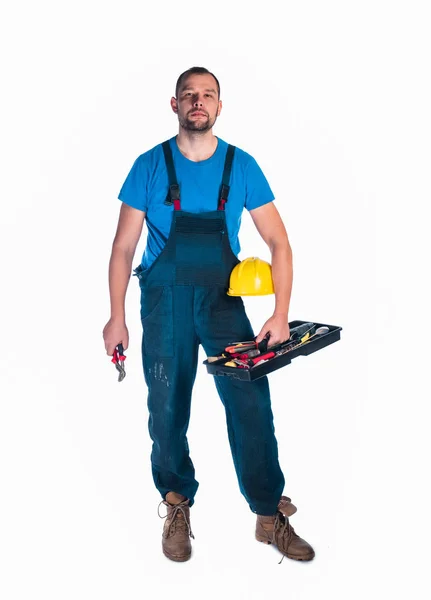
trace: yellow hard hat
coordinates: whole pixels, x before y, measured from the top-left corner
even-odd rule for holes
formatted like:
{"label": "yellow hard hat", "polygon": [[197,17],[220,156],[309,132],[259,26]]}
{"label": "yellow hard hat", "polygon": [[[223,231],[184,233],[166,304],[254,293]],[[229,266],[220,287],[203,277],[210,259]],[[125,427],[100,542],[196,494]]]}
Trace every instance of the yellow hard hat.
{"label": "yellow hard hat", "polygon": [[234,267],[230,276],[230,286],[227,294],[230,296],[244,296],[267,295],[274,293],[271,265],[267,262],[256,257],[250,257],[245,259]]}

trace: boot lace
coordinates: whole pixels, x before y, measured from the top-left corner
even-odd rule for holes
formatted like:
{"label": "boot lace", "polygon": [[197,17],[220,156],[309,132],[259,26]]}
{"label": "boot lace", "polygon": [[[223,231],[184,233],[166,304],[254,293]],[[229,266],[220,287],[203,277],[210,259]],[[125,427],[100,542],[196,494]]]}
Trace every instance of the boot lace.
{"label": "boot lace", "polygon": [[[292,539],[294,534],[294,528],[290,525],[288,517],[282,515],[282,513],[278,512],[274,524],[274,528],[273,532],[272,543],[277,546],[276,537],[278,534],[281,538],[282,542],[282,548],[287,550],[288,547]],[[283,554],[282,558],[278,564],[280,564],[284,560],[285,554]]]}
{"label": "boot lace", "polygon": [[186,501],[173,505],[168,504],[164,499],[158,504],[158,516],[163,519],[168,518],[169,510],[166,515],[160,515],[160,509],[161,503],[168,507],[172,507],[172,511],[170,513],[170,523],[167,530],[166,535],[168,538],[171,535],[175,534],[176,531],[186,531],[191,538],[196,539],[192,531],[184,509],[187,506]]}

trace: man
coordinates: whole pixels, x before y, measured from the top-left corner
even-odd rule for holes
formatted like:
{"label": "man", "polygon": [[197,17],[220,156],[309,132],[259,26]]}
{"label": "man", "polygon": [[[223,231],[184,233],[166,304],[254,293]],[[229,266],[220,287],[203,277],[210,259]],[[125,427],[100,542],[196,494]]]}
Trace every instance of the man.
{"label": "man", "polygon": [[[259,343],[269,331],[268,346],[289,339],[288,311],[292,284],[292,254],[285,228],[273,203],[274,196],[259,166],[249,154],[228,144],[214,135],[212,129],[222,109],[219,81],[206,68],[194,67],[179,76],[171,106],[179,121],[179,135],[137,157],[119,195],[122,204],[109,267],[111,317],[103,332],[107,354],[112,355],[119,342],[127,350],[129,338],[125,320],[125,297],[135,251],[146,218],[148,229],[147,245],[141,263],[135,270],[141,288],[142,352],[144,374],[148,390],[149,430],[153,443],[151,459],[154,482],[168,511],[162,537],[163,553],[173,561],[186,561],[191,555],[190,511],[198,487],[186,437],[189,421],[192,390],[196,374],[199,343],[209,356],[217,355],[229,342],[254,339],[254,335],[241,298],[226,295],[230,273],[239,260],[238,230],[244,206],[249,211],[258,231],[271,250],[275,303],[274,313],[265,323],[256,339]],[[217,390],[225,408],[230,446],[241,492],[257,517],[256,540],[277,545],[283,555],[300,560],[310,560],[315,555],[312,547],[294,532],[288,518],[297,510],[286,496],[281,496],[285,482],[279,463],[267,377],[248,383],[224,377],[214,377]]]}

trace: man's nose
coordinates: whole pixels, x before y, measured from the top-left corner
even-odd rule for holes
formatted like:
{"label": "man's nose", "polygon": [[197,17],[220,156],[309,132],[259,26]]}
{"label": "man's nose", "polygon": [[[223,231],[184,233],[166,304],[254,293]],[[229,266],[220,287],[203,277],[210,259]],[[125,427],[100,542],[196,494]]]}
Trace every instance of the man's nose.
{"label": "man's nose", "polygon": [[203,103],[202,98],[203,97],[197,96],[196,96],[194,100],[194,106],[202,106]]}

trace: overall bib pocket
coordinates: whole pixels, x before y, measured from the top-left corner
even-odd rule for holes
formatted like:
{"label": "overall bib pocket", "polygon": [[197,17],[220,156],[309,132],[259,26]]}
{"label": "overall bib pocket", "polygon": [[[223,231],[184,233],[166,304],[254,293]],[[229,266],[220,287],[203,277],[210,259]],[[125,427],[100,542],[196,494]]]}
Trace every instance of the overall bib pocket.
{"label": "overall bib pocket", "polygon": [[141,288],[141,319],[143,330],[143,338],[142,351],[144,355],[162,358],[174,357],[173,312],[173,300],[172,287],[164,286],[152,286],[150,287]]}

